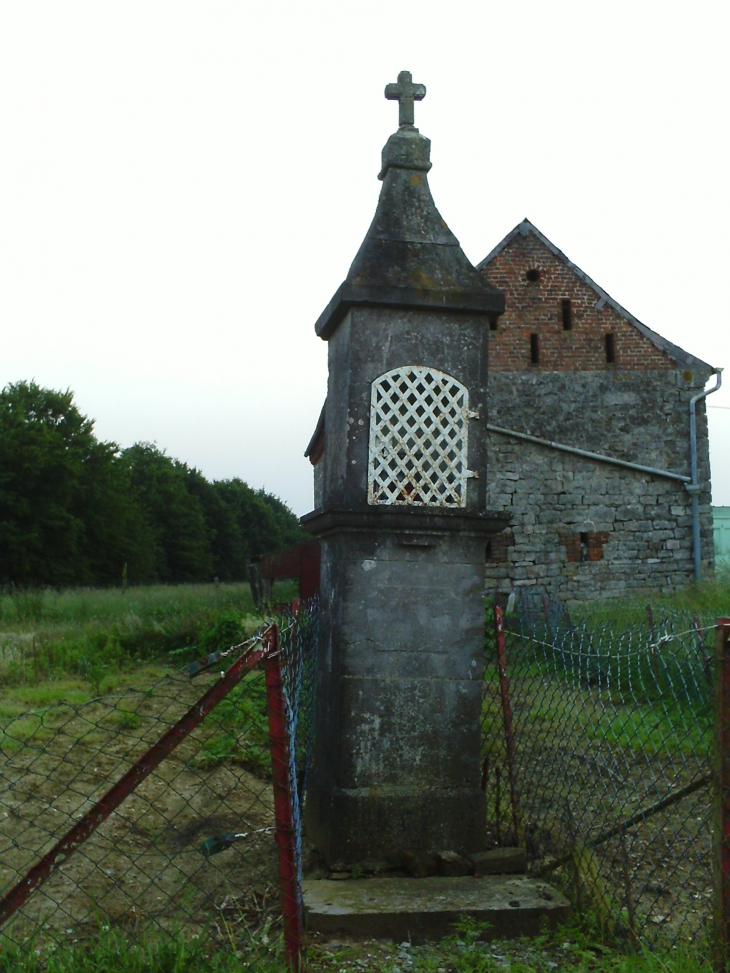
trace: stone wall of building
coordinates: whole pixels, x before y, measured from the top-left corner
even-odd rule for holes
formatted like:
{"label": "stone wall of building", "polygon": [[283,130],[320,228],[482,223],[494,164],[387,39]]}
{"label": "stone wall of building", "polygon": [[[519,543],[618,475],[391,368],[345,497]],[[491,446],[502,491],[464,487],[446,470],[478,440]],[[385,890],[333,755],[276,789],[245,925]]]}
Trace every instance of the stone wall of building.
{"label": "stone wall of building", "polygon": [[[620,371],[555,373],[542,371],[491,374],[489,385],[489,423],[620,459],[689,476],[690,451],[689,438],[689,401],[704,385],[683,381],[681,373],[672,370],[638,372]],[[710,474],[705,405],[702,400],[697,406],[700,480],[707,482]]]}
{"label": "stone wall of building", "polygon": [[[682,483],[601,463],[490,432],[488,468],[488,509],[508,513],[512,519],[510,530],[487,550],[487,586],[505,592],[518,585],[536,585],[566,600],[574,601],[613,596],[648,588],[671,591],[693,580],[691,500]],[[495,373],[490,377],[489,423],[581,449],[685,475],[689,472],[689,399],[699,390],[675,370]],[[710,473],[705,406],[700,402],[698,412],[701,532],[705,571],[713,567]]]}
{"label": "stone wall of building", "polygon": [[[564,258],[530,232],[516,235],[481,268],[488,280],[506,293],[506,311],[490,334],[489,423],[580,449],[688,476],[690,471],[689,399],[703,389],[711,370],[677,349],[675,358],[634,325],[622,311],[613,306]],[[489,437],[488,509],[509,513],[512,526],[487,547],[487,586],[505,592],[518,585],[536,585],[570,602],[648,589],[672,591],[693,579],[691,499],[681,482],[589,460],[492,432]],[[713,550],[709,455],[705,403],[697,404],[701,531],[704,572],[713,567]],[[613,335],[609,355],[605,335]]]}
{"label": "stone wall of building", "polygon": [[[493,461],[490,471],[489,496],[492,509],[508,512],[512,518],[511,528],[487,545],[487,589],[509,593],[514,587],[536,585],[568,602],[618,596],[647,589],[670,592],[690,582],[693,573],[691,519],[688,496],[681,483],[593,462],[524,442],[491,435]],[[710,504],[705,502],[700,506],[705,570],[712,567],[711,524]]]}

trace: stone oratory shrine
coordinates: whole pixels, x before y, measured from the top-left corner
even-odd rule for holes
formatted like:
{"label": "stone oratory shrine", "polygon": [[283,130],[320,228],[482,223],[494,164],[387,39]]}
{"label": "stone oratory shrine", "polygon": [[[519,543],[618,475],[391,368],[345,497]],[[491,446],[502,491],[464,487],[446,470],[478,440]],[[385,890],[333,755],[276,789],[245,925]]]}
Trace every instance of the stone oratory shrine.
{"label": "stone oratory shrine", "polygon": [[[318,465],[316,508],[301,523],[321,544],[321,636],[317,682],[317,724],[305,815],[306,835],[330,870],[349,880],[306,880],[304,894],[309,927],[325,932],[422,937],[443,935],[455,917],[467,913],[490,920],[497,931],[528,931],[526,914],[537,930],[543,914],[564,915],[568,903],[550,887],[517,874],[476,879],[472,873],[498,868],[486,852],[486,803],[481,787],[480,741],[484,612],[485,544],[506,526],[506,516],[487,511],[487,378],[489,330],[504,309],[504,297],[475,270],[435,206],[428,185],[430,142],[414,125],[414,106],[427,92],[404,70],[384,94],[399,103],[399,125],[382,152],[382,188],[375,217],[345,279],[316,323],[316,334],[328,343],[329,380],[325,407],[326,449]],[[416,878],[433,861],[453,862],[438,875]]]}

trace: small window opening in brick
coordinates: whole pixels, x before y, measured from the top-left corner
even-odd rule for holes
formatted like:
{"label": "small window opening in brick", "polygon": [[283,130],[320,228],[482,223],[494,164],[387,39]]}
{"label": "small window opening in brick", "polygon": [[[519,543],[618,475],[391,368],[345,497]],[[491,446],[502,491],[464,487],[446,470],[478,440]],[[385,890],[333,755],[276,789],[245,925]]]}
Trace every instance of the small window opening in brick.
{"label": "small window opening in brick", "polygon": [[527,281],[532,282],[538,282],[541,277],[541,273],[539,269],[535,268],[527,269],[526,276]]}
{"label": "small window opening in brick", "polygon": [[508,560],[508,549],[514,545],[514,536],[511,530],[505,530],[488,541],[485,546],[485,561],[492,564],[506,563]]}
{"label": "small window opening in brick", "polygon": [[561,303],[563,330],[572,330],[573,319],[572,304],[571,299],[563,299]]}
{"label": "small window opening in brick", "polygon": [[615,336],[612,332],[605,334],[605,348],[606,362],[611,364],[615,363]]}
{"label": "small window opening in brick", "polygon": [[494,332],[498,330],[498,318],[490,318],[489,325],[489,329]]}
{"label": "small window opening in brick", "polygon": [[531,364],[539,364],[539,335],[534,333],[530,335],[530,348]]}
{"label": "small window opening in brick", "polygon": [[566,547],[567,561],[572,562],[588,561],[593,562],[603,560],[603,547],[608,542],[609,536],[608,531],[598,531],[596,532],[581,532],[577,534],[559,535],[559,543]]}

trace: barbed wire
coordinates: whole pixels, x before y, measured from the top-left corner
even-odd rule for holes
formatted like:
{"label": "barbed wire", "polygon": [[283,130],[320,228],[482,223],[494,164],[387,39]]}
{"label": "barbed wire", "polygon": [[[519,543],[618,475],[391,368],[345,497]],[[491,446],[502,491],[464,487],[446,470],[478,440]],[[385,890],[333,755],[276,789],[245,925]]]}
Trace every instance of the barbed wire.
{"label": "barbed wire", "polygon": [[[658,648],[667,643],[681,638],[687,635],[697,635],[697,630],[693,627],[682,632],[676,633],[668,633],[660,638],[655,642],[640,646],[635,651],[637,656],[648,649]],[[518,632],[512,631],[510,636],[547,647],[552,649],[555,648],[554,641],[548,641]],[[719,627],[716,623],[711,625],[703,627],[703,632],[706,633],[714,630]],[[576,650],[574,654],[579,655],[590,654],[583,649]],[[566,650],[561,647],[561,651],[570,654],[573,650]],[[607,654],[607,650],[603,649],[604,654]]]}

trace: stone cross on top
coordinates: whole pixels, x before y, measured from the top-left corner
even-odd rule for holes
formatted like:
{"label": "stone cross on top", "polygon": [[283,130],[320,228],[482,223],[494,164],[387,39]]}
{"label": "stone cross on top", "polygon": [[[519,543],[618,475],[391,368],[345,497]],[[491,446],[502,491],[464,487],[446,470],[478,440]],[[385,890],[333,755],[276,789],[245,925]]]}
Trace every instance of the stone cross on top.
{"label": "stone cross on top", "polygon": [[422,100],[426,94],[426,87],[421,84],[413,84],[410,71],[400,71],[397,83],[389,83],[385,89],[385,98],[389,100],[397,100],[399,104],[399,126],[414,126],[414,102]]}

